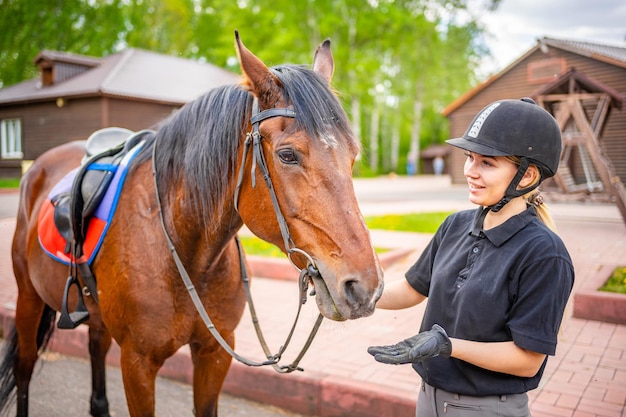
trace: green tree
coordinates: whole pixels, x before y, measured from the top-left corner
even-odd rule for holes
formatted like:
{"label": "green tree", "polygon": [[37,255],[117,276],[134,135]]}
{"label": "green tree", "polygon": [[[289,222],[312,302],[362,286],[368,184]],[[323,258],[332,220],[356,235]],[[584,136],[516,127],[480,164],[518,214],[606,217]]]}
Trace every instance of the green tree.
{"label": "green tree", "polygon": [[[475,84],[474,74],[479,58],[486,52],[477,42],[482,31],[473,20],[457,23],[456,15],[467,8],[467,0],[176,0],[38,0],[36,6],[29,0],[0,0],[0,25],[9,36],[0,38],[0,87],[36,76],[32,60],[43,48],[99,56],[103,56],[126,47],[136,47],[178,56],[206,61],[233,71],[239,71],[234,45],[234,29],[239,30],[244,43],[269,65],[284,63],[311,63],[313,49],[327,37],[332,38],[336,69],[333,84],[350,116],[356,136],[363,141],[361,160],[356,169],[363,173],[404,172],[408,153],[416,158],[422,146],[443,141],[447,136],[447,123],[440,113],[445,105]],[[500,0],[487,0],[487,6],[496,7]]]}
{"label": "green tree", "polygon": [[167,54],[185,57],[193,57],[198,55],[198,47],[194,40],[194,32],[197,25],[198,16],[194,0],[136,0],[128,2],[124,9],[124,19],[125,27],[120,37],[127,46],[145,49]]}
{"label": "green tree", "polygon": [[95,56],[101,56],[114,50],[119,41],[118,36],[123,27],[123,1],[113,0],[91,2],[80,0],[39,0],[35,2],[24,0],[0,0],[0,26],[4,32],[0,39],[0,87],[10,85],[36,76],[36,69],[33,65],[33,60],[39,52],[45,49],[72,52]]}

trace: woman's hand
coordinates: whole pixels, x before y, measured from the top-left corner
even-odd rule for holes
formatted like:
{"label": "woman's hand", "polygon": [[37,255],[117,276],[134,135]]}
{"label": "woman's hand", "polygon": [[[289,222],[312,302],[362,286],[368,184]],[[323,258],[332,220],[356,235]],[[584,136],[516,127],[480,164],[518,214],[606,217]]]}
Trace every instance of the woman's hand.
{"label": "woman's hand", "polygon": [[404,340],[394,345],[384,346],[372,346],[368,348],[368,353],[374,356],[375,360],[382,363],[393,364],[403,364],[423,361],[424,359],[436,357],[449,357],[452,350],[451,342],[443,328],[436,324],[428,331],[424,331],[410,338]]}

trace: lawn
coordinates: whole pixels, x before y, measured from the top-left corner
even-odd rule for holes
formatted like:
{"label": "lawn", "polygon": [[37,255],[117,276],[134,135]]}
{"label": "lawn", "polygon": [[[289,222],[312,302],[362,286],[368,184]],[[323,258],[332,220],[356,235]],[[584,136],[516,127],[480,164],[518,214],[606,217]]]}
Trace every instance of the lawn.
{"label": "lawn", "polygon": [[0,178],[0,188],[19,188],[20,179],[4,178]]}
{"label": "lawn", "polygon": [[[373,229],[427,233],[434,233],[443,221],[451,212],[433,212],[431,213],[417,213],[398,215],[369,216],[365,218],[368,228]],[[247,254],[270,257],[280,257],[285,256],[278,248],[256,237],[241,237],[242,244]],[[385,252],[386,248],[374,248],[379,254]]]}
{"label": "lawn", "polygon": [[421,233],[435,233],[439,226],[452,212],[430,212],[424,213],[396,214],[376,216],[368,216],[364,218],[369,229],[373,229],[414,232]]}

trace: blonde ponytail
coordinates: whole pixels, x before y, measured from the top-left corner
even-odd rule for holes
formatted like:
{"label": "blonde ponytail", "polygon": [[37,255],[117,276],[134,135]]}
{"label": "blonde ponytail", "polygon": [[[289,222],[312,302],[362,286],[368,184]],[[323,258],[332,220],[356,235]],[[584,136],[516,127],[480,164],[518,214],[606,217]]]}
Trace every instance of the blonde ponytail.
{"label": "blonde ponytail", "polygon": [[[527,204],[535,207],[539,219],[550,229],[556,233],[557,231],[556,225],[545,202],[538,187],[523,196]],[[519,166],[521,161],[520,157],[514,156],[506,156],[507,159]],[[534,167],[538,173],[540,172],[539,168],[535,165],[531,163],[529,168]],[[540,176],[536,176],[538,182],[540,180]],[[537,182],[533,182],[532,186]]]}
{"label": "blonde ponytail", "polygon": [[535,207],[537,214],[540,220],[550,229],[556,233],[557,231],[556,225],[546,204],[538,188],[523,196],[527,203]]}

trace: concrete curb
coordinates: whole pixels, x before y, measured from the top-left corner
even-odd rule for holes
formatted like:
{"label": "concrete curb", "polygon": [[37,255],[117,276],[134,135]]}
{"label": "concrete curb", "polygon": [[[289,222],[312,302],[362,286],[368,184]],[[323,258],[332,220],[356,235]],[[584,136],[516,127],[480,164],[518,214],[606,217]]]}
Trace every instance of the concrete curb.
{"label": "concrete curb", "polygon": [[586,281],[582,288],[574,293],[574,305],[573,316],[582,319],[619,324],[626,324],[626,294],[620,294],[602,291],[598,290],[609,278],[618,265],[602,265],[594,275]]}
{"label": "concrete curb", "polygon": [[[251,367],[233,360],[223,387],[223,392],[239,397],[275,406],[301,414],[324,417],[337,417],[358,415],[362,417],[377,417],[383,415],[414,415],[416,393],[391,388],[366,382],[327,374],[308,369],[304,372],[295,372],[288,374],[281,374],[269,367]],[[55,330],[47,350],[74,357],[89,359],[88,346],[88,327],[83,325],[72,331]],[[252,275],[281,280],[298,280],[298,274],[294,267],[285,259],[266,258],[247,256]],[[193,384],[193,367],[188,346],[183,346],[176,354],[167,359],[158,375],[188,384]],[[0,328],[3,337],[7,338],[14,325],[15,310],[11,306],[0,306]],[[410,254],[413,250],[397,249],[385,253],[379,256],[382,268],[386,268],[403,259]],[[120,367],[120,349],[114,340],[107,356],[107,364]]]}

